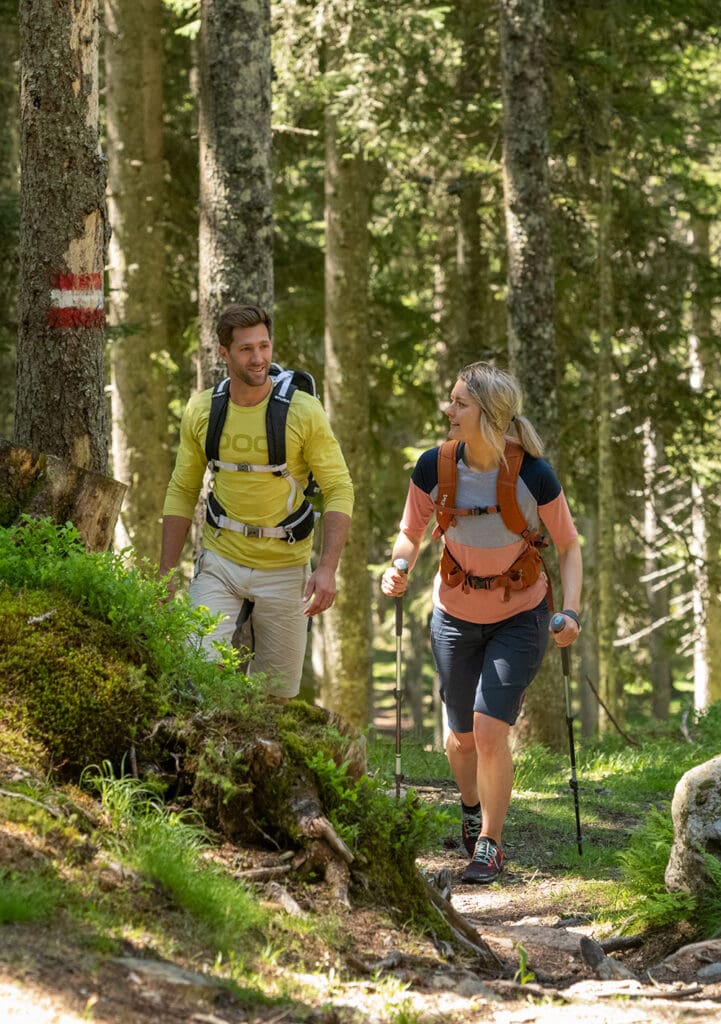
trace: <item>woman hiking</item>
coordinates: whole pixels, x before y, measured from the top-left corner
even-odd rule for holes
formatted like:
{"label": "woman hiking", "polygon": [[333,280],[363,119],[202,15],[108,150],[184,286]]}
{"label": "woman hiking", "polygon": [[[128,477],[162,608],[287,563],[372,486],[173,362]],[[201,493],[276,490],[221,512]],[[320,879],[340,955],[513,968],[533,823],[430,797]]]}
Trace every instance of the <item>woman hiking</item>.
{"label": "woman hiking", "polygon": [[[446,754],[461,797],[463,843],[470,859],[461,877],[464,882],[484,884],[494,881],[503,871],[502,832],[512,792],[513,768],[508,736],[519,715],[525,692],[539,670],[549,637],[548,581],[538,550],[548,543],[539,530],[544,526],[558,552],[563,595],[563,629],[552,634],[557,645],[564,648],[578,639],[582,562],[578,536],[561,486],[552,467],[542,458],[543,445],[531,422],[521,414],[521,389],[515,377],[483,361],[466,366],[458,375],[445,411],[449,421],[449,442],[422,453],[414,468],[391,560],[404,559],[413,570],[428,522],[436,516],[434,536],[443,538],[441,563],[434,580],[431,643],[448,723]],[[380,588],[388,597],[400,597],[407,587],[408,576],[391,565],[383,574]]]}

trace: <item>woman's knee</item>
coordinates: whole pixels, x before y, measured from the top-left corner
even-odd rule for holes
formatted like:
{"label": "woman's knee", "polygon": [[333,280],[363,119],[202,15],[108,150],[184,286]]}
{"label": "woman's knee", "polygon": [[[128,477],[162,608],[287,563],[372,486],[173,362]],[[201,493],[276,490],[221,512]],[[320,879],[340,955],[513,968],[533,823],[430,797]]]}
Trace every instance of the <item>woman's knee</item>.
{"label": "woman's knee", "polygon": [[500,751],[508,749],[510,727],[507,722],[482,714],[476,713],[474,717],[474,724],[473,737],[475,748],[479,756],[487,755],[491,756]]}
{"label": "woman's knee", "polygon": [[450,730],[446,740],[446,750],[461,754],[475,753],[476,746],[473,732],[461,733]]}

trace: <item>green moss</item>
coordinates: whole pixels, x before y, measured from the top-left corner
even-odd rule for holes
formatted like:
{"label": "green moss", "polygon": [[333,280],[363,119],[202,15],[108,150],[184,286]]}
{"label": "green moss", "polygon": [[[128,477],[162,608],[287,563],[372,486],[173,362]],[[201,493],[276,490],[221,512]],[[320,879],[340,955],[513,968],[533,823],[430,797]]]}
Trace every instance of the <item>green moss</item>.
{"label": "green moss", "polygon": [[4,706],[0,710],[0,769],[4,775],[10,766],[19,767],[33,773],[38,772],[47,773],[50,767],[49,753],[42,743],[32,739],[27,734],[19,709],[4,702]]}
{"label": "green moss", "polygon": [[117,639],[111,626],[87,614],[69,599],[58,593],[28,590],[17,593],[0,586],[0,693],[3,699],[3,716],[13,735],[23,734],[31,745],[42,744],[56,766],[62,766],[71,774],[92,762],[107,759],[117,763],[133,741],[167,707],[163,689],[147,673],[144,667],[133,663],[132,654]]}

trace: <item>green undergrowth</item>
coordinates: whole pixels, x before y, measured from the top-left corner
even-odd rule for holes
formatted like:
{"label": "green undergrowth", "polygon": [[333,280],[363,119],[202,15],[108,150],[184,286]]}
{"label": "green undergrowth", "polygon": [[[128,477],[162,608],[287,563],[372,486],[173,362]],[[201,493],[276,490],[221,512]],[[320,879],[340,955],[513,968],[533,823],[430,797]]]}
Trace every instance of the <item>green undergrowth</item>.
{"label": "green undergrowth", "polygon": [[62,889],[57,880],[51,873],[46,871],[22,872],[4,869],[0,873],[0,924],[15,922],[41,922],[49,920],[56,912],[61,896]]}
{"label": "green undergrowth", "polygon": [[106,819],[105,843],[145,878],[162,887],[177,907],[187,912],[195,925],[197,940],[216,947],[221,954],[243,958],[258,947],[269,924],[269,913],[263,910],[254,894],[247,887],[211,861],[203,859],[203,853],[211,847],[212,840],[202,820],[191,812],[175,811],[164,805],[153,788],[129,776],[116,777],[111,765],[107,763],[86,769],[82,781],[87,788],[98,792]]}
{"label": "green undergrowth", "polygon": [[450,817],[441,809],[422,802],[410,791],[397,801],[390,799],[384,780],[364,775],[356,784],[348,778],[344,766],[339,767],[319,753],[308,763],[320,782],[324,806],[337,832],[355,854],[360,870],[356,875],[360,884],[357,896],[390,908],[396,903],[403,914],[423,930],[432,927],[439,931],[439,922],[430,915],[421,878],[414,870],[416,858],[442,835],[449,825]]}

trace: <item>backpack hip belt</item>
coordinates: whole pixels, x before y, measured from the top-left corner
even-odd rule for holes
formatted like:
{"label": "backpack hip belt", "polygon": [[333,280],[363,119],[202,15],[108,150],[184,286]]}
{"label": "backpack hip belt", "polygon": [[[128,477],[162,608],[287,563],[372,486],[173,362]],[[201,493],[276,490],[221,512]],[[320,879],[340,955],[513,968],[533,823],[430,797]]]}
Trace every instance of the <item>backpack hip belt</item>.
{"label": "backpack hip belt", "polygon": [[510,598],[510,592],[527,589],[534,584],[542,574],[546,577],[550,598],[549,603],[552,611],[552,594],[550,586],[550,578],[542,558],[536,547],[529,545],[507,570],[500,574],[488,576],[477,576],[467,573],[455,559],[445,545],[441,556],[440,569],[442,579],[451,589],[461,585],[464,593],[479,589],[492,590],[503,588],[504,592],[502,599],[506,603]]}
{"label": "backpack hip belt", "polygon": [[275,527],[270,527],[244,523],[228,517],[212,491],[208,495],[206,511],[206,522],[216,531],[216,536],[221,529],[228,529],[247,537],[256,538],[270,537],[286,541],[289,545],[304,539],[312,532],[318,515],[306,499],[296,512],[288,517]]}

